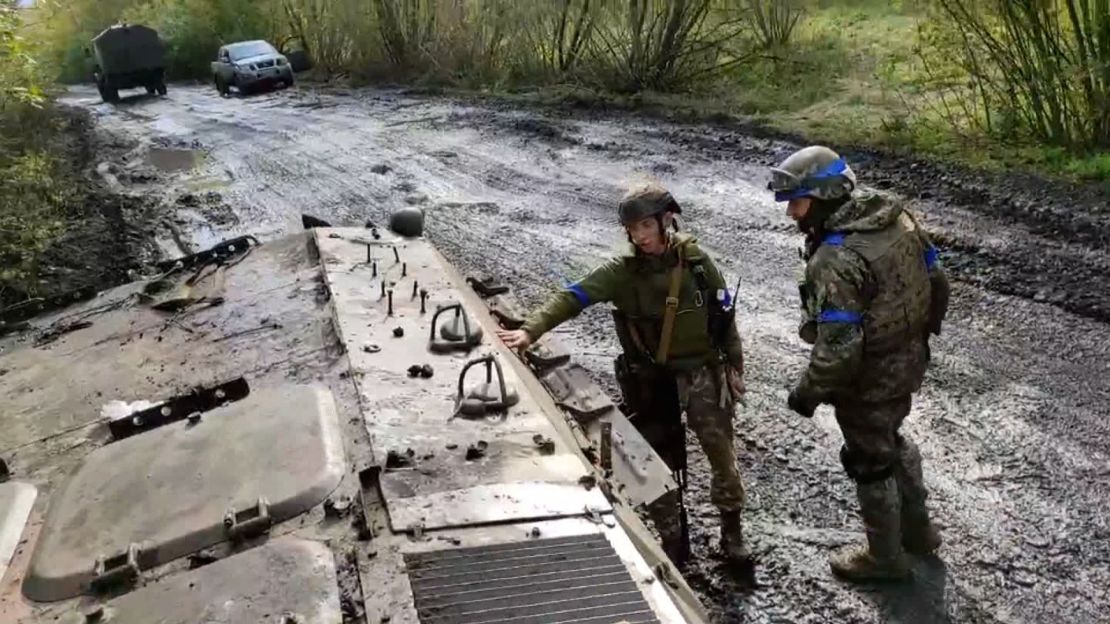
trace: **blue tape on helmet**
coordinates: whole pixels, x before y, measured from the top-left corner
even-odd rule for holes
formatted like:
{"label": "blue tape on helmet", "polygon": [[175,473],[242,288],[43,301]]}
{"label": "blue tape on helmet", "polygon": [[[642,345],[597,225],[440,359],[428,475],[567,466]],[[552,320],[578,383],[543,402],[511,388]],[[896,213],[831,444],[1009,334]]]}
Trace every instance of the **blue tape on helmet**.
{"label": "blue tape on helmet", "polygon": [[809,196],[814,193],[814,187],[823,184],[828,180],[842,175],[848,170],[848,164],[842,159],[837,159],[821,170],[800,181],[799,186],[793,189],[775,192],[775,202],[782,202]]}
{"label": "blue tape on helmet", "polygon": [[812,179],[825,179],[843,174],[847,169],[847,163],[842,158],[834,161],[820,171],[808,177]]}

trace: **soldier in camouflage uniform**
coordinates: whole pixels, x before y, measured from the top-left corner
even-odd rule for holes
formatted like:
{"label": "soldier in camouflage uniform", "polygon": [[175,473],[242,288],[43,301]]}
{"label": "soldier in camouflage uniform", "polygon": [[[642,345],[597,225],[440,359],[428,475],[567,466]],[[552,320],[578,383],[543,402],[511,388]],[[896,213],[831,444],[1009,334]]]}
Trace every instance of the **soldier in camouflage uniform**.
{"label": "soldier in camouflage uniform", "polygon": [[[624,353],[617,360],[618,379],[633,422],[674,471],[680,469],[669,457],[684,438],[681,420],[682,409],[712,466],[711,500],[722,514],[721,546],[729,560],[746,565],[751,559],[743,539],[740,516],[745,499],[734,446],[734,403],[744,393],[742,346],[735,324],[731,296],[720,272],[691,236],[673,228],[674,216],[682,210],[667,190],[653,184],[630,190],[619,203],[619,217],[632,243],[624,254],[605,263],[551,297],[542,307],[532,313],[520,330],[498,332],[507,346],[522,350],[560,324],[578,315],[588,305],[611,302]],[[688,546],[683,539],[680,492],[672,492],[647,507],[669,557],[678,564],[685,559]],[[677,433],[666,424],[672,417],[678,428]],[[684,459],[686,449],[678,449]]]}
{"label": "soldier in camouflage uniform", "polygon": [[921,387],[929,358],[928,336],[939,333],[948,303],[948,281],[937,260],[937,252],[916,219],[902,203],[884,195],[855,191],[856,178],[843,159],[827,147],[813,146],[798,151],[773,170],[770,188],[778,201],[788,201],[788,214],[807,236],[805,277],[801,288],[803,321],[799,335],[813,346],[810,363],[788,400],[790,408],[810,418],[819,404],[831,404],[845,440],[840,455],[847,474],[856,482],[858,499],[867,534],[867,547],[849,547],[829,557],[833,573],[850,580],[904,579],[910,575],[905,553],[932,554],[942,542],[928,515],[919,448],[899,430],[911,407],[911,395]]}

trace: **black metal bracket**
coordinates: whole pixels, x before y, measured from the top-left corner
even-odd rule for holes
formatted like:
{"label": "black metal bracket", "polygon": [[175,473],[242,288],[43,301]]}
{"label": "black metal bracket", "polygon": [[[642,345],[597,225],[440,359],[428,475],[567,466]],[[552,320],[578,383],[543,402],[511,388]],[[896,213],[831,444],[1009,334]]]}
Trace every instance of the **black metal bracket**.
{"label": "black metal bracket", "polygon": [[192,414],[207,412],[227,403],[240,400],[248,396],[250,392],[249,383],[241,377],[209,388],[200,388],[190,394],[173,398],[152,407],[134,413],[126,417],[107,423],[114,440],[120,440],[167,424],[186,419]]}
{"label": "black metal bracket", "polygon": [[[481,416],[491,411],[503,411],[519,402],[519,397],[509,393],[505,382],[503,368],[494,355],[487,355],[467,362],[460,373],[457,390],[457,411],[468,416]],[[468,372],[472,367],[484,363],[486,367],[486,384],[493,384],[493,371],[496,370],[498,381],[499,399],[495,401],[486,401],[479,399],[469,399],[465,397],[465,379]]]}
{"label": "black metal bracket", "polygon": [[247,235],[238,237],[224,241],[206,250],[172,260],[163,261],[156,264],[159,270],[165,272],[176,268],[181,269],[188,269],[231,258],[247,251],[252,246],[261,244],[255,237]]}
{"label": "black metal bracket", "polygon": [[102,592],[115,587],[133,584],[140,576],[139,558],[141,554],[141,549],[136,543],[130,543],[126,551],[113,556],[100,556],[94,561],[93,576],[89,587],[95,592]]}
{"label": "black metal bracket", "polygon": [[[433,315],[431,323],[429,348],[435,352],[449,352],[459,350],[469,351],[479,343],[482,335],[472,331],[468,316],[465,312],[461,303],[455,303],[447,306],[439,307]],[[456,312],[456,317],[461,316],[463,322],[464,332],[463,340],[456,341],[446,340],[437,340],[436,333],[438,328],[437,320],[442,313],[453,310]]]}
{"label": "black metal bracket", "polygon": [[273,523],[269,511],[269,505],[265,498],[259,498],[255,504],[240,511],[228,508],[223,521],[226,535],[230,541],[236,542],[263,534],[269,531]]}

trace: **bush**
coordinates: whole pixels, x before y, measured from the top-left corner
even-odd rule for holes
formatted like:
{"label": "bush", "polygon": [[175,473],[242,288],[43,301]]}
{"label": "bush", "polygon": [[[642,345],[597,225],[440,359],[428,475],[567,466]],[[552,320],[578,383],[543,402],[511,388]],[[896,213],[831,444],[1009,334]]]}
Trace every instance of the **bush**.
{"label": "bush", "polygon": [[29,152],[11,160],[0,168],[0,176],[5,182],[0,188],[0,301],[6,299],[5,292],[14,291],[23,294],[33,294],[36,289],[39,259],[49,244],[65,231],[63,217],[65,208],[71,199],[72,187],[60,171],[55,158],[43,152]]}
{"label": "bush", "polygon": [[41,253],[64,230],[63,221],[64,208],[70,197],[68,178],[59,171],[58,163],[44,148],[57,132],[39,66],[31,57],[28,42],[19,35],[20,15],[11,2],[4,0],[0,5],[0,180],[4,180],[0,187],[0,301],[7,299],[12,292],[33,292]]}
{"label": "bush", "polygon": [[760,47],[768,49],[784,46],[790,41],[799,22],[804,15],[806,6],[802,0],[733,0],[739,10],[743,12],[749,27],[753,32]]}
{"label": "bush", "polygon": [[706,81],[727,66],[726,47],[742,33],[739,22],[724,19],[712,0],[629,0],[626,4],[613,2],[605,4],[603,25],[598,28],[597,43],[593,46],[595,55],[601,62],[601,86],[625,92],[681,90]]}
{"label": "bush", "polygon": [[935,18],[923,29],[923,57],[932,64],[934,78],[944,91],[940,103],[953,125],[970,123],[992,134],[1007,137],[1029,137],[1054,145],[1076,148],[1110,148],[1110,46],[1106,44],[1110,31],[1110,13],[1104,1],[1091,3],[1084,0],[935,0]]}

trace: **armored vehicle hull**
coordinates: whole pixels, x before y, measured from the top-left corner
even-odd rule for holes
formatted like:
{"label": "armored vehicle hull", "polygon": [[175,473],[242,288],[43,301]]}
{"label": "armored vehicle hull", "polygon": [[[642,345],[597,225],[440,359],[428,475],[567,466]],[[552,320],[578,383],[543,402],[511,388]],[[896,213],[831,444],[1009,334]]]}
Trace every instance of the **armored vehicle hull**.
{"label": "armored vehicle hull", "polygon": [[514,313],[508,289],[463,279],[428,242],[362,228],[320,228],[263,244],[242,238],[159,267],[163,274],[30,319],[30,331],[0,339],[0,395],[9,398],[0,417],[0,452],[11,470],[0,497],[12,511],[0,515],[0,621],[25,623],[341,623],[683,623],[707,621],[697,599],[633,511],[675,485],[664,465],[598,387],[574,372],[576,364],[548,338],[528,358],[518,358],[492,335]]}

